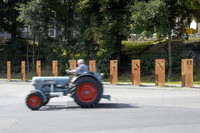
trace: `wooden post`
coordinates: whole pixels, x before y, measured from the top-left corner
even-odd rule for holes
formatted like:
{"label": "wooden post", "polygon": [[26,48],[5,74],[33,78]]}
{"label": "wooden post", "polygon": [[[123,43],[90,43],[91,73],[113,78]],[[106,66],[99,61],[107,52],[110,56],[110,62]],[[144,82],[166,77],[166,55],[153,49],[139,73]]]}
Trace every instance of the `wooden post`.
{"label": "wooden post", "polygon": [[10,83],[11,79],[11,62],[9,61],[7,61],[7,79]]}
{"label": "wooden post", "polygon": [[[72,70],[76,69],[76,60],[71,60],[70,63],[70,70]],[[72,73],[73,76],[71,77],[75,77],[76,73]]]}
{"label": "wooden post", "polygon": [[57,77],[58,75],[58,67],[57,60],[53,60],[55,61],[52,61],[52,73],[54,77]]}
{"label": "wooden post", "polygon": [[132,60],[132,84],[135,85],[140,86],[140,60]]}
{"label": "wooden post", "polygon": [[110,83],[116,85],[117,85],[118,77],[118,61],[116,60],[111,60],[110,63]]}
{"label": "wooden post", "polygon": [[41,75],[41,61],[36,61],[36,73],[39,78]]}
{"label": "wooden post", "polygon": [[191,87],[192,89],[193,85],[193,59],[182,59],[182,67],[181,65],[182,70],[181,68],[182,72],[181,70],[182,76],[182,87]]}
{"label": "wooden post", "polygon": [[25,67],[26,69],[25,65],[25,61],[21,61],[21,69],[22,81],[25,82]]}
{"label": "wooden post", "polygon": [[155,62],[155,82],[156,86],[166,87],[165,86],[165,59],[156,59]]}
{"label": "wooden post", "polygon": [[71,60],[70,63],[70,70],[72,70],[76,69],[76,60]]}
{"label": "wooden post", "polygon": [[94,60],[90,60],[89,63],[89,71],[92,72],[96,73],[96,61]]}

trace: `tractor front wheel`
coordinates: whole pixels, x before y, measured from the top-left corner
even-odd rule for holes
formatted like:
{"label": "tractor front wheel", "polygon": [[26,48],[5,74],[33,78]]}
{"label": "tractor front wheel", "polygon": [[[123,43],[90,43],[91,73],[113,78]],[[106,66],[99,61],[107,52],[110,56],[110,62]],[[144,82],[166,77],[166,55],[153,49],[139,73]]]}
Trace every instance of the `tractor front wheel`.
{"label": "tractor front wheel", "polygon": [[27,107],[31,109],[32,110],[38,110],[43,104],[43,99],[41,95],[42,94],[40,94],[37,92],[33,92],[29,94],[26,98],[26,103]]}

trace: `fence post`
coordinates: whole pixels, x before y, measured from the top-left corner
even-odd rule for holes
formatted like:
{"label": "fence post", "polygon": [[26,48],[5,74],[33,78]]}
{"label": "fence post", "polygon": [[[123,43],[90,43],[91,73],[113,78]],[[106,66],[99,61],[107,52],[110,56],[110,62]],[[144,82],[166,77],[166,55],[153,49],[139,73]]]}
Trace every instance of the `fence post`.
{"label": "fence post", "polygon": [[39,78],[41,75],[41,61],[36,61],[36,73]]}
{"label": "fence post", "polygon": [[57,60],[53,60],[55,61],[52,61],[52,73],[54,77],[57,77],[58,75],[58,67]]}
{"label": "fence post", "polygon": [[140,60],[132,60],[132,84],[135,85],[140,86]]}
{"label": "fence post", "polygon": [[165,59],[156,59],[155,62],[155,82],[156,86],[160,86],[165,87]]}
{"label": "fence post", "polygon": [[[70,70],[72,70],[76,69],[76,60],[70,60]],[[72,77],[75,77],[75,73],[74,72]]]}
{"label": "fence post", "polygon": [[21,61],[21,69],[22,81],[25,82],[25,67],[26,69],[25,65],[25,61]]}
{"label": "fence post", "polygon": [[192,89],[193,85],[193,59],[182,59],[181,64],[182,64],[181,67],[182,81],[182,87],[191,87]]}
{"label": "fence post", "polygon": [[9,61],[7,61],[7,79],[10,83],[11,79],[11,62]]}
{"label": "fence post", "polygon": [[71,60],[70,63],[70,70],[76,69],[76,60]]}
{"label": "fence post", "polygon": [[110,83],[116,85],[117,85],[118,77],[118,61],[116,60],[111,60],[110,63]]}
{"label": "fence post", "polygon": [[89,63],[89,71],[92,72],[96,73],[96,61],[94,60],[90,60]]}

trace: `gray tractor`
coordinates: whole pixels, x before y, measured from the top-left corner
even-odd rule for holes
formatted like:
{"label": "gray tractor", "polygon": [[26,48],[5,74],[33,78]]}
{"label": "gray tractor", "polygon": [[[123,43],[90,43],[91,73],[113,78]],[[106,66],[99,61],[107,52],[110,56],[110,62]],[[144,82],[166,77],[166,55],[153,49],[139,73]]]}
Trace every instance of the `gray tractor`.
{"label": "gray tractor", "polygon": [[32,110],[37,110],[41,107],[46,105],[49,102],[50,98],[64,96],[70,95],[74,100],[77,104],[84,108],[93,107],[97,104],[98,104],[101,98],[105,98],[109,100],[110,96],[106,95],[103,96],[103,90],[102,79],[101,77],[98,73],[89,72],[82,74],[78,75],[75,77],[71,76],[67,77],[33,77],[32,82],[33,86],[35,87],[26,98],[26,106]]}

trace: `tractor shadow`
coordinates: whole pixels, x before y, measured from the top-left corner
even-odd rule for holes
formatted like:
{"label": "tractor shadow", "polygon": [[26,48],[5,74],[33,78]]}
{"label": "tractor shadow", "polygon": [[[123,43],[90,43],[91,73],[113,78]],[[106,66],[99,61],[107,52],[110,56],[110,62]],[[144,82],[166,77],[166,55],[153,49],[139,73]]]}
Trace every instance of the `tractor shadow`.
{"label": "tractor shadow", "polygon": [[123,108],[121,109],[132,108],[139,108],[139,107],[131,105],[132,104],[122,103],[98,103],[100,104],[96,105],[95,109],[96,108],[100,109],[98,108],[106,109],[118,109]]}
{"label": "tractor shadow", "polygon": [[71,102],[66,105],[47,105],[41,108],[40,111],[47,111],[62,110],[78,110],[93,109],[124,109],[139,108],[138,106],[134,106],[130,104],[124,103],[100,103],[95,106],[96,107],[90,108],[81,108],[80,106],[73,102]]}

